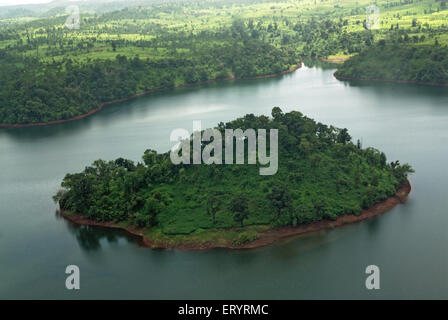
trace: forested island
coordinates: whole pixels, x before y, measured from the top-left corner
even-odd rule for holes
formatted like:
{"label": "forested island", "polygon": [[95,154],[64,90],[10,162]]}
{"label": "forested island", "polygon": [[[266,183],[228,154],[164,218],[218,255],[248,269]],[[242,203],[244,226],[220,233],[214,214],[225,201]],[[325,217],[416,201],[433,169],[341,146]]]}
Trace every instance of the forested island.
{"label": "forested island", "polygon": [[362,148],[360,141],[353,143],[347,129],[341,129],[319,123],[294,110],[284,114],[280,108],[274,107],[271,117],[250,114],[227,123],[220,123],[216,129],[223,133],[225,129],[250,128],[278,129],[279,145],[278,149],[279,159],[278,171],[275,175],[263,176],[259,174],[260,165],[202,165],[172,164],[169,153],[160,154],[152,150],[145,151],[142,162],[137,163],[121,158],[111,161],[97,160],[81,173],[67,174],[62,183],[62,189],[53,197],[59,204],[62,215],[76,223],[121,228],[142,237],[143,243],[154,248],[200,248],[221,247],[242,248],[267,244],[283,236],[332,227],[364,219],[383,212],[405,199],[410,190],[407,175],[414,170],[407,164],[401,164],[397,161],[388,162],[385,154],[373,148]]}

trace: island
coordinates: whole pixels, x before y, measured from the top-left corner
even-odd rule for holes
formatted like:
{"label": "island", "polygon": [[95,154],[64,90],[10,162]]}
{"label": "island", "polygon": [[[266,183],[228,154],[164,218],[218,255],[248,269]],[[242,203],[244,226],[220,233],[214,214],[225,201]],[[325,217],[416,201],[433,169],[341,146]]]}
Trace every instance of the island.
{"label": "island", "polygon": [[[219,123],[215,129],[223,133],[229,129],[255,129],[278,130],[278,170],[273,175],[260,175],[260,168],[265,167],[258,162],[252,165],[234,164],[173,164],[169,152],[161,154],[149,149],[144,152],[142,162],[136,162],[122,158],[111,161],[97,160],[82,172],[66,175],[54,199],[59,205],[61,215],[76,224],[124,229],[140,238],[143,245],[153,248],[203,249],[216,247],[235,248],[254,248],[272,243],[279,239],[307,232],[336,227],[369,218],[385,212],[405,200],[411,189],[407,176],[414,171],[411,166],[397,161],[388,162],[384,153],[371,147],[363,148],[359,140],[355,144],[347,130],[325,125],[307,117],[298,111],[284,112],[278,107],[274,107],[271,116],[249,114],[227,123]],[[270,143],[267,147],[267,153],[272,152]]]}

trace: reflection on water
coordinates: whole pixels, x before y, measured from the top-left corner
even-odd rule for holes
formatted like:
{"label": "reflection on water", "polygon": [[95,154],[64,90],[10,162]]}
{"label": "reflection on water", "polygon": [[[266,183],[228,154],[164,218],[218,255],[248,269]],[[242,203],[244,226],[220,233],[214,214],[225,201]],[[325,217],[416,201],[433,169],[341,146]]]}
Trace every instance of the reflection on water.
{"label": "reflection on water", "polygon": [[118,240],[118,236],[116,233],[101,227],[81,226],[76,226],[67,221],[67,228],[76,238],[80,246],[83,250],[90,251],[96,251],[101,249],[101,245],[100,241],[104,238],[109,242],[116,243]]}
{"label": "reflection on water", "polygon": [[370,233],[374,234],[374,233],[378,232],[378,231],[381,226],[381,219],[372,219],[372,220],[367,222],[367,229]]}
{"label": "reflection on water", "polygon": [[140,244],[139,238],[130,234],[126,233],[124,230],[112,229],[104,227],[78,225],[71,222],[67,220],[60,215],[59,211],[56,211],[55,215],[58,220],[64,220],[64,223],[69,233],[70,233],[75,237],[78,242],[79,246],[84,250],[88,252],[101,250],[102,246],[102,241],[105,241],[109,244],[119,243],[119,239],[125,239],[127,242],[132,243]]}

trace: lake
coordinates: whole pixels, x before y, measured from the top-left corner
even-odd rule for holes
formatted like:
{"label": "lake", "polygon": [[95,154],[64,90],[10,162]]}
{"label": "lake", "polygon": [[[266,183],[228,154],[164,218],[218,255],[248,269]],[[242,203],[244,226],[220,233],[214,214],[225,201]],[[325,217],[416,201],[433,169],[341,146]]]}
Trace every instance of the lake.
{"label": "lake", "polygon": [[[332,75],[335,70],[318,67],[304,67],[298,71],[277,78],[223,82],[195,87],[175,89],[108,106],[100,112],[83,120],[51,126],[0,130],[0,298],[49,299],[113,299],[117,298],[152,299],[301,299],[356,298],[383,299],[448,298],[448,195],[448,89],[413,85],[382,83],[339,82]],[[364,147],[372,146],[385,152],[389,161],[396,160],[410,163],[416,171],[410,178],[413,189],[407,202],[380,216],[357,224],[289,239],[264,248],[238,251],[225,249],[202,251],[153,250],[139,246],[138,241],[119,231],[74,226],[56,215],[56,207],[51,198],[66,173],[78,172],[98,158],[109,160],[122,157],[139,161],[146,148],[164,152],[170,149],[170,132],[177,127],[191,130],[193,120],[201,120],[204,128],[250,113],[269,115],[273,106],[280,106],[284,112],[296,110],[320,122],[347,128],[355,140],[360,138]],[[81,291],[68,291],[65,287],[65,267],[73,264],[79,266],[81,273]],[[365,268],[373,263],[381,269],[381,290],[365,289]]]}

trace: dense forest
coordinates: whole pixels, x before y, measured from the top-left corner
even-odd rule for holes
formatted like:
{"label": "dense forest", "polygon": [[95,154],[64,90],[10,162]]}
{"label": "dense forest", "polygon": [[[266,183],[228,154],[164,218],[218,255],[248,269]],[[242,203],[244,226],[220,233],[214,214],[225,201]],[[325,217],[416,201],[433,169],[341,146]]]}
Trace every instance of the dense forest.
{"label": "dense forest", "polygon": [[[136,163],[122,158],[112,161],[97,160],[81,173],[67,174],[62,183],[62,188],[54,197],[62,210],[74,214],[82,213],[91,220],[124,223],[145,228],[150,236],[194,235],[205,234],[214,230],[254,226],[294,226],[324,219],[333,220],[343,214],[360,214],[361,210],[393,195],[406,179],[408,173],[414,171],[408,164],[401,165],[398,161],[388,163],[384,153],[372,148],[363,149],[360,142],[353,143],[347,130],[324,125],[304,116],[298,110],[284,114],[277,106],[272,111],[272,118],[250,114],[225,124],[221,122],[216,128],[222,132],[226,129],[249,128],[279,129],[279,166],[277,174],[269,176],[259,175],[259,165],[200,165],[172,164],[169,153],[160,154],[148,149],[143,156],[143,162]],[[256,238],[256,232],[244,236],[243,242]]]}
{"label": "dense forest", "polygon": [[398,43],[392,44],[381,41],[378,45],[363,51],[358,55],[348,60],[340,67],[336,73],[337,76],[362,79],[378,79],[401,80],[444,84],[448,84],[448,47],[437,45],[432,46],[402,45]]}

